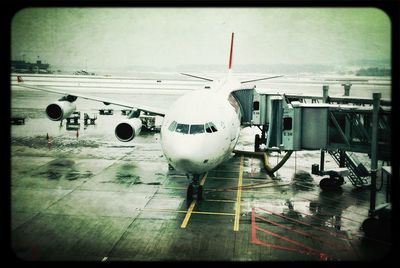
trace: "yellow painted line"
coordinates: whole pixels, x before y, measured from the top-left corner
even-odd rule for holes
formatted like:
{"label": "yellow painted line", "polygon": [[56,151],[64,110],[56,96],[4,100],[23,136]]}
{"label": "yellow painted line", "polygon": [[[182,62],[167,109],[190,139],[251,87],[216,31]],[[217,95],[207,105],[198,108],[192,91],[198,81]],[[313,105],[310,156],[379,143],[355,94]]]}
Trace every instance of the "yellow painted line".
{"label": "yellow painted line", "polygon": [[[195,214],[210,215],[233,216],[236,214],[232,213],[217,212],[203,211],[193,211],[190,213]],[[163,209],[147,209],[145,208],[141,210],[147,212],[162,212],[181,213],[186,213],[189,212],[185,210],[181,210]]]}
{"label": "yellow painted line", "polygon": [[[194,212],[193,211],[194,207],[197,201],[193,200],[189,208],[183,221],[181,225],[181,228],[186,228],[187,225],[192,213],[196,213]],[[200,183],[201,186],[205,185],[204,184],[208,173],[206,173],[203,177]]]}
{"label": "yellow painted line", "polygon": [[212,215],[230,216],[234,216],[236,214],[232,213],[216,212],[204,212],[198,211],[194,211],[191,213],[196,214]]}
{"label": "yellow painted line", "polygon": [[161,209],[153,208],[155,209],[149,208],[143,208],[142,211],[149,212],[165,212],[182,213],[187,213],[187,210],[179,210],[167,209],[163,209],[159,208]]}
{"label": "yellow painted line", "polygon": [[186,228],[188,222],[192,213],[194,207],[196,203],[196,201],[192,201],[192,202],[189,208],[183,221],[181,225],[181,228]]}
{"label": "yellow painted line", "polygon": [[176,187],[170,186],[166,186],[161,188],[168,189],[181,190],[185,190],[188,188],[182,187]]}
{"label": "yellow painted line", "polygon": [[[237,180],[237,178],[222,178],[214,177],[210,177],[208,177],[213,179],[211,180]],[[264,180],[264,178],[244,178],[241,180]]]}
{"label": "yellow painted line", "polygon": [[241,156],[240,162],[240,166],[238,183],[237,196],[236,200],[235,215],[234,226],[233,230],[236,231],[240,230],[239,229],[240,211],[241,193],[242,189],[242,185],[243,165],[243,156]]}
{"label": "yellow painted line", "polygon": [[203,177],[200,183],[201,186],[203,186],[205,182],[206,178],[208,174],[207,172]]}
{"label": "yellow painted line", "polygon": [[183,178],[187,179],[187,176],[186,175],[182,175],[174,174],[176,175],[172,175],[168,178],[173,179]]}
{"label": "yellow painted line", "polygon": [[230,203],[234,203],[237,201],[235,200],[221,199],[222,200],[216,199],[206,199],[203,201],[210,202],[221,202]]}

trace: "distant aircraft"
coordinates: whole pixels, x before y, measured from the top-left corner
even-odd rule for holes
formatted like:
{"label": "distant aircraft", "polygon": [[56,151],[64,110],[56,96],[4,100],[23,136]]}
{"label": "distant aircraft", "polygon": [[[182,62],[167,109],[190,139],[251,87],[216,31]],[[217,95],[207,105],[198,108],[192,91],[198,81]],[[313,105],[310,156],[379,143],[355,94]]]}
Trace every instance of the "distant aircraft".
{"label": "distant aircraft", "polygon": [[[159,108],[99,98],[82,94],[70,94],[66,91],[61,91],[45,87],[38,87],[25,84],[18,85],[28,88],[51,92],[65,95],[58,101],[47,106],[46,113],[50,120],[59,121],[65,119],[75,111],[74,101],[79,97],[102,102],[106,104],[112,104],[137,110],[132,112],[128,118],[118,124],[115,129],[115,136],[124,143],[130,141],[141,132],[142,123],[139,117],[141,111],[157,115],[164,116],[161,131],[161,143],[164,154],[169,164],[177,170],[186,174],[191,180],[187,190],[187,200],[193,200],[194,194],[200,201],[203,197],[203,189],[200,183],[200,179],[205,173],[219,165],[230,156],[239,138],[241,123],[241,112],[240,107],[232,92],[242,89],[241,85],[246,83],[280,77],[276,76],[244,81],[239,82],[232,74],[232,63],[234,34],[232,32],[229,59],[228,72],[224,78],[217,80],[184,73],[181,74],[210,82],[212,83],[203,89],[190,92],[179,98],[166,110]],[[18,76],[18,82],[23,83],[22,77]]]}

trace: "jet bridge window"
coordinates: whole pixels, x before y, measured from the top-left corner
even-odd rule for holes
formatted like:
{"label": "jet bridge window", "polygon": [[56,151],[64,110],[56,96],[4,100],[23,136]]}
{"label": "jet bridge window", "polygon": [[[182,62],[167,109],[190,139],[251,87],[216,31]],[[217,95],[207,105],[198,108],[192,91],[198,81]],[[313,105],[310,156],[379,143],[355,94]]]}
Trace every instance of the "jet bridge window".
{"label": "jet bridge window", "polygon": [[283,130],[291,130],[292,128],[292,118],[288,117],[284,117],[286,118],[283,118]]}
{"label": "jet bridge window", "polygon": [[253,110],[258,111],[259,109],[259,101],[255,101],[254,103],[253,101]]}
{"label": "jet bridge window", "polygon": [[190,134],[204,133],[204,125],[191,125],[190,128]]}
{"label": "jet bridge window", "polygon": [[188,134],[189,130],[189,125],[187,124],[177,124],[176,130],[175,131],[179,133],[181,133]]}
{"label": "jet bridge window", "polygon": [[216,132],[217,130],[216,126],[211,122],[205,124],[207,134],[208,133]]}
{"label": "jet bridge window", "polygon": [[175,122],[174,120],[170,125],[168,129],[173,132],[174,131],[175,131],[177,124],[176,120]]}

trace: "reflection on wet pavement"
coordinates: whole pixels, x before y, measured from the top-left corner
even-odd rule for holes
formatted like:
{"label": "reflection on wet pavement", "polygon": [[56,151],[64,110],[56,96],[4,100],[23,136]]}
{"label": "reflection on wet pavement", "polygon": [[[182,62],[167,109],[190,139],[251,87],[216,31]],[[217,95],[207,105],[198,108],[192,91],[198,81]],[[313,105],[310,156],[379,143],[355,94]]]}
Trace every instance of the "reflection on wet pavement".
{"label": "reflection on wet pavement", "polygon": [[76,180],[80,178],[88,178],[92,176],[92,171],[87,171],[81,172],[74,167],[75,163],[73,160],[65,159],[55,159],[43,167],[41,167],[39,171],[34,174],[40,177],[43,177],[51,180],[55,180],[64,179],[72,181],[72,180]]}

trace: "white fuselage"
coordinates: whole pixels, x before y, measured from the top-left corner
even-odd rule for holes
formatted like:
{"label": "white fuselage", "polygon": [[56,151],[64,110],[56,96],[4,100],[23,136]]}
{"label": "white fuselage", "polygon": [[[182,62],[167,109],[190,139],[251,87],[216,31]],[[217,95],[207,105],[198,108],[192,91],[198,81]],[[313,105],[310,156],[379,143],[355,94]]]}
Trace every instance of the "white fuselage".
{"label": "white fuselage", "polygon": [[161,141],[164,154],[168,162],[177,170],[189,174],[201,174],[214,168],[228,158],[237,143],[240,131],[240,124],[241,114],[239,106],[235,99],[230,94],[233,86],[236,90],[241,85],[228,76],[226,79],[213,83],[209,89],[198,90],[187,94],[179,98],[170,108],[167,114],[165,115],[161,129]]}

